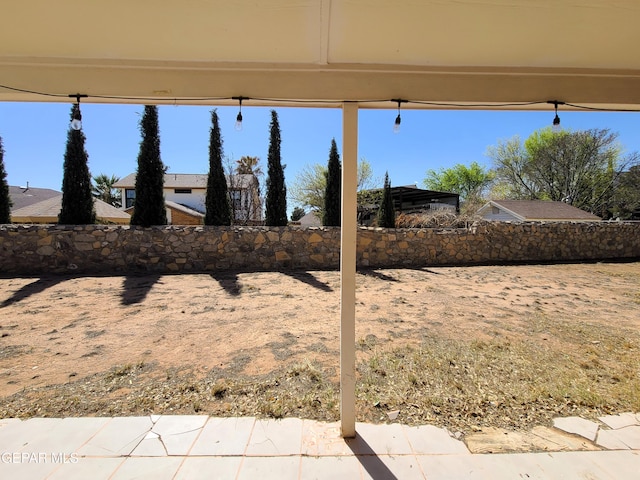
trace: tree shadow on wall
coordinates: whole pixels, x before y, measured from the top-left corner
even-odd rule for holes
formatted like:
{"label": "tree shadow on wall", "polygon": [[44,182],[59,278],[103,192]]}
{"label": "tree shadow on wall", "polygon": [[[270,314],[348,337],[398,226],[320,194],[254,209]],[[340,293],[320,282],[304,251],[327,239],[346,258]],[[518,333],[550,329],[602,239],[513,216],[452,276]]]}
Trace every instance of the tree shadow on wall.
{"label": "tree shadow on wall", "polygon": [[123,289],[121,295],[121,305],[130,305],[143,302],[152,288],[159,280],[162,275],[156,274],[146,274],[144,275],[127,275],[123,281]]}

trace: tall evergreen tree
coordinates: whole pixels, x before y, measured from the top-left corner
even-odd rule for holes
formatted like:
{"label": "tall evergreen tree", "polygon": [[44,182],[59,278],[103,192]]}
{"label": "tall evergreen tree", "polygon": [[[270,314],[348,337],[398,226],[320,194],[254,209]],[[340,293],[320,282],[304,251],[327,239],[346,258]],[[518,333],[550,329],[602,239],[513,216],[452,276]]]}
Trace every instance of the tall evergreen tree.
{"label": "tall evergreen tree", "polygon": [[336,139],[332,139],[328,162],[326,177],[326,186],[324,198],[323,221],[324,226],[341,226],[341,167],[340,158],[335,140]]}
{"label": "tall evergreen tree", "polygon": [[268,176],[266,182],[267,189],[266,198],[266,208],[265,213],[266,225],[273,226],[287,226],[286,203],[286,188],[284,176],[284,169],[281,163],[281,156],[280,152],[281,138],[277,112],[273,109],[271,112],[272,118],[270,126],[270,142],[268,154]]}
{"label": "tall evergreen tree", "polygon": [[0,224],[6,224],[11,223],[10,213],[10,209],[12,205],[11,199],[9,193],[9,187],[6,179],[7,175],[4,165],[4,151],[1,136],[0,139]]}
{"label": "tall evergreen tree", "polygon": [[378,226],[386,228],[395,228],[395,213],[392,195],[391,192],[391,184],[389,180],[388,171],[385,174],[384,186],[381,204],[378,213]]}
{"label": "tall evergreen tree", "polygon": [[212,110],[211,115],[211,119],[212,125],[210,131],[209,156],[209,170],[206,197],[206,212],[204,220],[205,225],[231,225],[231,215],[229,198],[226,179],[222,164],[223,152],[223,143],[220,132],[218,116],[216,110]]}
{"label": "tall evergreen tree", "polygon": [[160,156],[160,144],[158,120],[158,111],[156,106],[145,106],[145,110],[140,123],[140,128],[142,137],[138,159],[138,166],[135,184],[135,191],[134,212],[131,219],[131,225],[138,225],[146,227],[153,225],[165,225],[167,222],[163,191],[165,169]]}
{"label": "tall evergreen tree", "polygon": [[[81,129],[76,130],[69,126],[67,137],[66,151],[64,157],[62,191],[62,206],[58,218],[58,223],[72,225],[91,224],[95,223],[96,218],[92,188],[91,177],[88,166],[88,155],[85,149],[85,135]],[[76,108],[75,104],[71,111],[71,120]]]}

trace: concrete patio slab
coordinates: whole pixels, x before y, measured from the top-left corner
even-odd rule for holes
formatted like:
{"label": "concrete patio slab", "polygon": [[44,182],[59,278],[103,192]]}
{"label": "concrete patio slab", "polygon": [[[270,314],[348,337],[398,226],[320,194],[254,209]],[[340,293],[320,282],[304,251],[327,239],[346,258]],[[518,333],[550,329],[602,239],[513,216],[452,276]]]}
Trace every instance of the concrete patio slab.
{"label": "concrete patio slab", "polygon": [[49,430],[47,435],[41,435],[24,445],[20,450],[24,452],[45,452],[55,454],[63,454],[70,455],[78,450],[92,438],[109,422],[110,418],[98,417],[88,417],[84,418],[66,418],[57,423]]}
{"label": "concrete patio slab", "polygon": [[308,456],[344,456],[353,455],[353,452],[345,440],[340,436],[340,424],[337,422],[328,423],[309,420],[305,420],[303,424],[302,444],[301,453]]}
{"label": "concrete patio slab", "polygon": [[636,450],[640,449],[640,426],[631,426],[610,431],[611,436],[615,438],[627,446],[628,448]]}
{"label": "concrete patio slab", "polygon": [[[362,478],[362,468],[358,459],[353,456],[325,456],[321,457],[302,457],[301,460],[300,474],[299,478],[302,480],[339,479],[358,479]],[[386,477],[377,477],[381,479]]]}
{"label": "concrete patio slab", "polygon": [[414,456],[397,456],[383,455],[375,456],[363,456],[357,457],[361,465],[362,471],[362,478],[366,480],[395,479],[404,479],[425,478],[418,461]]}
{"label": "concrete patio slab", "polygon": [[404,432],[410,444],[413,453],[418,454],[470,454],[469,450],[463,442],[452,437],[447,430],[429,425],[424,426],[413,427],[405,426],[403,428]]}
{"label": "concrete patio slab", "polygon": [[125,460],[110,478],[110,480],[123,480],[142,479],[165,480],[172,480],[176,474],[183,460],[183,457],[142,457],[136,458],[132,457]]}
{"label": "concrete patio slab", "polygon": [[626,450],[630,447],[623,442],[615,435],[616,431],[600,429],[597,436],[596,440],[596,444],[608,450]]}
{"label": "concrete patio slab", "polygon": [[[260,420],[253,418],[220,418],[192,415],[159,417],[40,419],[5,422],[0,427],[0,478],[27,480],[52,479],[128,479],[139,478],[195,480],[202,478],[269,479],[426,479],[430,480],[467,479],[498,480],[525,479],[635,480],[640,478],[640,457],[639,426],[633,425],[611,430],[600,428],[598,438],[630,443],[622,450],[484,454],[471,453],[445,430],[432,426],[411,427],[398,424],[373,425],[358,423],[356,439],[341,439],[338,424],[296,419]],[[53,450],[36,452],[25,451],[28,446]],[[4,445],[17,447],[16,451],[4,450]],[[118,440],[117,431],[126,433]],[[576,435],[576,440],[589,441]]]}
{"label": "concrete patio slab", "polygon": [[196,439],[200,433],[209,417],[202,415],[186,416],[161,416],[155,423],[152,428],[131,454],[133,456],[159,456],[168,455],[172,456],[185,455],[189,452]]}
{"label": "concrete patio slab", "polygon": [[221,456],[228,455],[235,455],[242,456],[245,452],[251,436],[255,422],[255,417],[240,417],[218,418],[213,417],[208,420],[194,444],[189,455],[196,456],[217,455]]}
{"label": "concrete patio slab", "polygon": [[413,453],[408,440],[401,424],[372,425],[372,424],[356,423],[356,438],[352,439],[347,439],[347,443],[354,453],[366,455],[374,452],[380,455],[407,455]]}
{"label": "concrete patio slab", "polygon": [[189,457],[185,459],[173,480],[218,480],[235,479],[239,471],[243,459],[241,456],[231,457],[209,456],[211,457]]}
{"label": "concrete patio slab", "polygon": [[553,423],[554,427],[569,433],[579,435],[592,441],[595,441],[599,427],[597,423],[578,417],[564,417],[562,418],[554,418]]}
{"label": "concrete patio slab", "polygon": [[639,425],[640,427],[640,422],[635,414],[630,412],[626,412],[621,414],[598,417],[599,420],[612,429],[617,429],[635,425]]}
{"label": "concrete patio slab", "polygon": [[149,417],[117,417],[111,419],[99,432],[77,451],[79,456],[117,456],[129,455],[138,445],[142,441],[154,425]]}
{"label": "concrete patio slab", "polygon": [[628,479],[630,480],[640,478],[640,452],[636,451],[603,451],[594,453],[585,457],[591,462],[598,466],[598,468],[607,473],[611,478],[620,479]]}
{"label": "concrete patio slab", "polygon": [[55,427],[61,423],[63,419],[45,418],[32,418],[21,422],[12,422],[1,428],[0,429],[0,451],[5,452],[17,452],[24,448],[37,439],[44,435],[48,435]]}
{"label": "concrete patio slab", "polygon": [[120,457],[113,457],[109,458],[79,458],[77,462],[64,464],[57,468],[51,475],[47,477],[47,480],[85,480],[90,478],[92,480],[108,480],[115,471],[124,463],[125,459]]}
{"label": "concrete patio slab", "polygon": [[260,479],[265,480],[288,479],[295,479],[300,477],[300,471],[301,457],[297,456],[280,456],[276,457],[245,457],[242,462],[240,471],[237,480],[253,480]]}
{"label": "concrete patio slab", "polygon": [[256,420],[250,440],[245,453],[246,456],[276,456],[297,455],[301,454],[303,422],[301,419],[293,418],[285,418],[276,420]]}

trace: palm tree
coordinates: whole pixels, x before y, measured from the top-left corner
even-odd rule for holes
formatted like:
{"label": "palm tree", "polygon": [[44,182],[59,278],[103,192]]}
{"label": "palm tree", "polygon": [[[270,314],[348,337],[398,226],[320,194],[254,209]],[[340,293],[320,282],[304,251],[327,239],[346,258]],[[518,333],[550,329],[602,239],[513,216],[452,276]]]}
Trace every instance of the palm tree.
{"label": "palm tree", "polygon": [[121,207],[121,192],[113,187],[114,184],[119,181],[119,177],[113,175],[110,177],[105,174],[100,174],[93,177],[92,195],[97,198],[105,202],[118,208]]}
{"label": "palm tree", "polygon": [[259,165],[259,157],[246,156],[242,156],[239,160],[236,161],[236,174],[252,174],[256,176],[261,176],[263,173],[261,168]]}

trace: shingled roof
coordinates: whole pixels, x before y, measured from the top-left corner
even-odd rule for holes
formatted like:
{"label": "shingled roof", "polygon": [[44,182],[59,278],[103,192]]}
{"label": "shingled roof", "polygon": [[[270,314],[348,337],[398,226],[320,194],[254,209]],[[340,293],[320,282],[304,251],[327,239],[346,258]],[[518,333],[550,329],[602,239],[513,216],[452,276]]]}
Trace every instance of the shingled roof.
{"label": "shingled roof", "polygon": [[491,212],[492,207],[496,208],[520,221],[601,221],[600,217],[572,206],[564,202],[533,200],[492,200],[481,208],[478,212],[479,215],[484,215]]}
{"label": "shingled roof", "polygon": [[[59,214],[62,207],[62,194],[58,193],[58,195],[24,207],[12,210],[11,215],[12,223],[57,223]],[[100,221],[121,224],[129,224],[130,218],[129,214],[96,198],[94,202],[97,220]]]}

